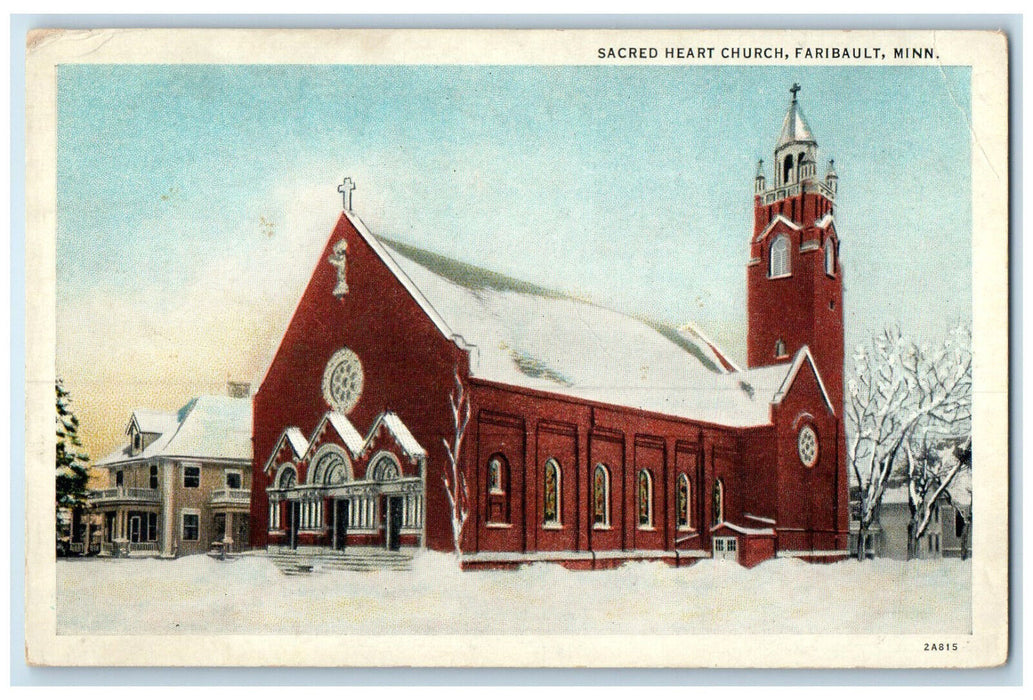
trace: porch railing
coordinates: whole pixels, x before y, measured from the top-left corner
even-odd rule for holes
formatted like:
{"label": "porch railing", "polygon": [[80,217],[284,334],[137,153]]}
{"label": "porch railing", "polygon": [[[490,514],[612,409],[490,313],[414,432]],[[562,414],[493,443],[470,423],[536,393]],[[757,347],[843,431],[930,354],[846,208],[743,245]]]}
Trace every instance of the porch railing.
{"label": "porch railing", "polygon": [[250,489],[230,489],[221,489],[213,490],[210,499],[212,503],[224,503],[245,504],[250,502]]}
{"label": "porch railing", "polygon": [[95,503],[107,501],[131,501],[155,503],[160,502],[160,492],[155,489],[130,487],[117,487],[113,488],[90,491],[90,500]]}

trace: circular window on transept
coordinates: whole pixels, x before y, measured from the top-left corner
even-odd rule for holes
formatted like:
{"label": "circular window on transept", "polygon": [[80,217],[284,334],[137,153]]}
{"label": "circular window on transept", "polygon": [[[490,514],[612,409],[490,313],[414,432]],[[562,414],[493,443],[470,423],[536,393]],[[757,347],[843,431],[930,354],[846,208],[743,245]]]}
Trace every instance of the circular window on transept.
{"label": "circular window on transept", "polygon": [[322,385],[323,397],[334,410],[343,413],[348,413],[358,402],[363,386],[363,372],[360,360],[354,352],[346,347],[333,354],[325,368]]}
{"label": "circular window on transept", "polygon": [[807,467],[812,467],[818,462],[818,443],[817,436],[813,428],[809,424],[800,430],[798,437],[798,452],[801,462]]}

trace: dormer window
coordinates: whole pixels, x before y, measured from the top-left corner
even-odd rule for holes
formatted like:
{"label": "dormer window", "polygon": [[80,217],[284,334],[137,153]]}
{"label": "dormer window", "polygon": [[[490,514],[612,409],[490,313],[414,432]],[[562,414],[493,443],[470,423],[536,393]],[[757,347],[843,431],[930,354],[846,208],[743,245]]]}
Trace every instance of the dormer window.
{"label": "dormer window", "polygon": [[770,246],[769,255],[769,278],[785,277],[790,275],[789,252],[790,246],[788,236],[783,234],[776,237]]}
{"label": "dormer window", "polygon": [[133,431],[132,436],[132,448],[134,453],[138,453],[142,448],[142,435],[137,431]]}

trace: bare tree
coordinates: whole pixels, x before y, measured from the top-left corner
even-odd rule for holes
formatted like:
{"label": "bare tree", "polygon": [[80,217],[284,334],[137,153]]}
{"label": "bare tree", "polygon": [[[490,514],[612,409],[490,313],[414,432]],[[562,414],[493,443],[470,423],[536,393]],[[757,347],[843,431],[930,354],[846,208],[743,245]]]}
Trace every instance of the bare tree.
{"label": "bare tree", "polygon": [[454,548],[456,556],[461,555],[462,534],[469,512],[469,496],[466,478],[461,464],[462,444],[470,417],[470,403],[457,369],[454,378],[456,388],[450,395],[450,404],[453,421],[453,436],[451,444],[442,438],[449,462],[448,469],[442,476],[449,502]]}
{"label": "bare tree", "polygon": [[876,518],[887,483],[903,453],[909,449],[917,431],[960,429],[968,424],[971,412],[971,367],[970,332],[966,326],[953,331],[941,346],[931,349],[906,340],[897,328],[887,329],[874,338],[869,346],[859,346],[854,356],[854,375],[847,384],[846,416],[852,428],[847,444],[847,456],[853,476],[859,487],[857,557],[864,559],[866,538]]}
{"label": "bare tree", "polygon": [[971,436],[964,438],[961,445],[957,439],[930,440],[929,435],[924,435],[917,448],[911,445],[915,440],[905,443],[906,469],[906,478],[910,517],[908,527],[908,558],[913,557],[917,552],[919,542],[928,529],[940,498],[960,472],[971,467],[971,462],[962,459],[959,455],[966,453],[971,454]]}

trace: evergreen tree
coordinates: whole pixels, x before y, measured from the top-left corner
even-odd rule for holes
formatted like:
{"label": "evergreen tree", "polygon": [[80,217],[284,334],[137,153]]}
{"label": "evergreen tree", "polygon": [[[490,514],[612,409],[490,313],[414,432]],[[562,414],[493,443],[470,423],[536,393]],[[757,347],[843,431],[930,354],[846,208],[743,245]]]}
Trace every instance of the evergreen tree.
{"label": "evergreen tree", "polygon": [[56,511],[66,510],[71,511],[83,508],[87,502],[87,484],[89,476],[87,462],[89,458],[81,449],[81,443],[78,435],[79,421],[70,408],[71,401],[69,392],[63,388],[62,379],[57,379],[56,384]]}

